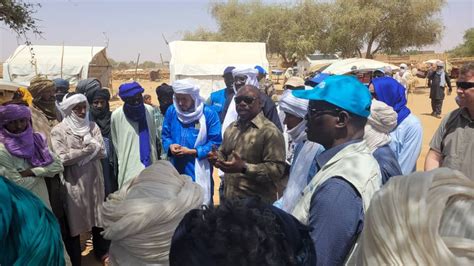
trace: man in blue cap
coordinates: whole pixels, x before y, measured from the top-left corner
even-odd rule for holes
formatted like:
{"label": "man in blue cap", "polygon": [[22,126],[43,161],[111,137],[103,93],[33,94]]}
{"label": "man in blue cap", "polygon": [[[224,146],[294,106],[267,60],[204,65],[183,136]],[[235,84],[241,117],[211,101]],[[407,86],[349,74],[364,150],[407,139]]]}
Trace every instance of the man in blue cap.
{"label": "man in blue cap", "polygon": [[273,99],[272,97],[275,93],[275,89],[273,83],[270,79],[266,78],[267,73],[265,69],[262,67],[258,65],[256,65],[255,68],[258,72],[257,79],[259,83],[259,87],[260,91],[261,91]]}
{"label": "man in blue cap", "polygon": [[221,124],[223,122],[232,98],[235,95],[234,82],[232,71],[236,68],[232,66],[227,66],[224,71],[223,76],[226,87],[220,90],[213,92],[207,100],[207,104],[212,107],[212,109],[218,113]]}
{"label": "man in blue cap", "polygon": [[153,107],[144,104],[143,95],[144,89],[136,82],[122,84],[119,88],[119,95],[125,105],[116,109],[111,116],[111,137],[117,155],[118,163],[118,175],[117,180],[119,189],[136,176],[145,168],[151,165],[157,158],[157,151],[156,147],[157,138],[156,127],[153,115]]}
{"label": "man in blue cap", "polygon": [[316,159],[319,170],[303,191],[301,197],[293,210],[292,214],[304,224],[312,227],[311,236],[314,242],[318,260],[316,265],[341,265],[348,259],[350,252],[354,246],[363,227],[364,216],[373,195],[381,186],[381,176],[379,166],[363,139],[365,124],[370,113],[371,97],[368,89],[354,77],[348,76],[332,76],[327,78],[312,90],[293,91],[293,95],[297,97],[310,100],[307,117],[307,134],[308,140],[322,144],[325,149]]}

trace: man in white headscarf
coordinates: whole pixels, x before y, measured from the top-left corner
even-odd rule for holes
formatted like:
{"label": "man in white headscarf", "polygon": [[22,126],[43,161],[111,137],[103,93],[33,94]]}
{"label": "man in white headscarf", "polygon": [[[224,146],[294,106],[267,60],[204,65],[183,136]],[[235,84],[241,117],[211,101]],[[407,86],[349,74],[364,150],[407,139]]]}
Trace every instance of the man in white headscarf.
{"label": "man in white headscarf", "polygon": [[60,106],[65,118],[51,130],[52,147],[64,165],[63,184],[67,193],[65,201],[66,218],[68,225],[68,234],[64,238],[65,245],[73,264],[80,263],[81,259],[80,234],[92,230],[94,241],[100,241],[101,221],[99,215],[99,209],[104,200],[104,186],[103,173],[100,159],[104,158],[106,153],[104,143],[100,129],[95,122],[89,121],[89,105],[85,95],[72,93],[65,96]]}
{"label": "man in white headscarf", "polygon": [[303,190],[317,171],[317,165],[315,157],[325,150],[320,144],[313,142],[307,140],[306,129],[307,120],[304,119],[307,114],[308,104],[308,100],[295,97],[289,89],[282,96],[279,102],[279,107],[285,116],[283,122],[286,127],[286,132],[289,136],[289,142],[287,148],[287,166],[290,166],[290,174],[287,185],[282,198],[274,204],[290,214],[299,199]]}
{"label": "man in white headscarf", "polygon": [[446,168],[441,168],[428,172],[417,172],[407,176],[400,176],[392,179],[373,196],[364,223],[364,228],[360,237],[360,249],[358,253],[358,265],[474,265],[474,181],[460,172]]}
{"label": "man in white headscarf", "polygon": [[401,169],[394,152],[390,148],[390,144],[391,140],[390,133],[397,125],[397,113],[389,106],[383,102],[372,99],[371,112],[365,127],[364,139],[372,154],[377,161],[380,167],[382,178],[382,184],[386,183],[388,179],[394,176],[402,175]]}
{"label": "man in white headscarf", "polygon": [[[254,68],[236,68],[232,70],[234,82],[234,86],[235,94],[245,85],[251,85],[259,88],[259,83],[257,79],[258,70]],[[278,113],[275,105],[269,96],[262,92],[260,95],[262,106],[264,116],[276,125],[279,130],[282,131],[282,125],[278,116]],[[222,137],[226,129],[231,123],[237,120],[238,115],[237,115],[235,103],[232,96],[231,100],[227,98],[226,103],[229,106],[223,120],[222,125]]]}
{"label": "man in white headscarf", "polygon": [[207,154],[218,147],[222,143],[221,132],[221,125],[217,113],[212,109],[204,104],[204,100],[199,94],[200,88],[187,78],[186,80],[176,80],[172,85],[174,92],[173,101],[173,105],[169,107],[166,113],[162,129],[162,138],[164,151],[168,154],[168,157],[179,173],[189,175],[193,180],[203,187],[205,192],[204,203],[208,204],[212,202],[212,169],[207,158]]}
{"label": "man in white headscarf", "polygon": [[187,212],[200,206],[205,198],[202,188],[197,184],[191,181],[188,176],[180,175],[168,161],[161,160],[144,169],[139,175],[116,192],[109,195],[108,199],[104,204],[101,212],[104,224],[104,237],[112,241],[110,249],[110,261],[112,265],[132,265],[136,266],[153,265],[170,265],[168,260],[172,237],[177,226]]}

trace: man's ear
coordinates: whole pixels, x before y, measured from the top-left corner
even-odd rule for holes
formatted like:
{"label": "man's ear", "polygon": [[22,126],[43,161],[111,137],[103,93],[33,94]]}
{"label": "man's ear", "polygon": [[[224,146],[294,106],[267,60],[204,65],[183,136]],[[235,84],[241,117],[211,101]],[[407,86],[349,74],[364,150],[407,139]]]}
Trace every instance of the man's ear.
{"label": "man's ear", "polygon": [[336,127],[339,128],[343,128],[348,126],[350,116],[349,115],[346,111],[340,111],[337,117]]}

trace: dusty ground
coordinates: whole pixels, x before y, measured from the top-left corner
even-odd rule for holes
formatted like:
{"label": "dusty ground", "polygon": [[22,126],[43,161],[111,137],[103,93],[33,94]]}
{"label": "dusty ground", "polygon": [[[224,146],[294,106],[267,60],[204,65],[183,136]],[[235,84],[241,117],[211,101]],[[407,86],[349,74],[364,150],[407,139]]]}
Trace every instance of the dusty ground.
{"label": "dusty ground", "polygon": [[[430,116],[431,110],[431,105],[429,97],[429,88],[419,87],[413,93],[408,95],[408,105],[412,112],[414,114],[420,119],[423,126],[423,147],[417,163],[417,170],[422,171],[426,154],[429,149],[429,143],[435,131],[438,127],[441,120],[434,117]],[[145,81],[138,81],[145,88],[145,92],[152,96],[153,103],[157,104],[157,100],[155,90],[156,87],[164,81],[157,82]],[[455,91],[450,96],[446,96],[443,105],[443,109],[442,118],[449,112],[457,108],[455,101],[456,96]],[[84,257],[83,265],[89,266],[90,265],[101,265],[96,262],[90,252],[89,255]],[[219,180],[215,174],[214,176],[215,184],[214,202],[218,202],[218,193],[217,189],[219,184]],[[123,103],[119,99],[111,103],[112,108],[115,108]],[[118,88],[122,81],[114,81],[113,86],[114,88]],[[420,84],[424,84],[423,80]]]}

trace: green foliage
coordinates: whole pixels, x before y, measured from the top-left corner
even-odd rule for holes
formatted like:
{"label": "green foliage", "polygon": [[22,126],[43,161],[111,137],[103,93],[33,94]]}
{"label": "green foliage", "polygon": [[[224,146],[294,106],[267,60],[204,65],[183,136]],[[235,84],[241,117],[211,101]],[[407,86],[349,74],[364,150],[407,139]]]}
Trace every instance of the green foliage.
{"label": "green foliage", "polygon": [[418,48],[439,41],[443,27],[438,15],[446,0],[336,0],[329,2],[320,2],[312,0],[300,0],[293,4],[265,3],[259,0],[247,1],[230,0],[226,2],[210,2],[210,12],[218,26],[218,31],[214,32],[201,28],[194,32],[186,32],[183,40],[216,41],[266,42],[268,52],[279,54],[288,65],[316,50],[326,53],[341,53],[344,57],[361,56],[364,51],[369,59],[377,52],[395,53],[410,47]]}
{"label": "green foliage", "polygon": [[474,28],[471,28],[467,30],[466,31],[463,38],[465,42],[461,44],[449,52],[454,56],[474,56]]}
{"label": "green foliage", "polygon": [[25,36],[27,32],[32,32],[39,35],[42,33],[38,28],[37,21],[33,16],[36,12],[36,8],[40,7],[40,4],[26,3],[20,0],[0,0],[0,22],[6,25],[20,36],[26,37]]}

